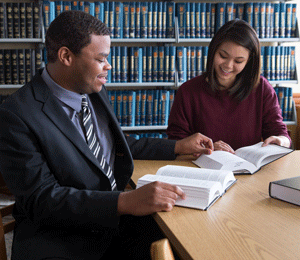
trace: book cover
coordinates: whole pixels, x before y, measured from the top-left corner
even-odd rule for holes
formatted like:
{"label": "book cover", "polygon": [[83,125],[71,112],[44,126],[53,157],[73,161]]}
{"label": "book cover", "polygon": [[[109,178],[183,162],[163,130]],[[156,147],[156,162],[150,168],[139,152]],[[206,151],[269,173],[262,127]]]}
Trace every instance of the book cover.
{"label": "book cover", "polygon": [[287,3],[286,6],[286,28],[285,37],[287,38],[291,38],[292,32],[292,5],[291,3]]}
{"label": "book cover", "polygon": [[211,5],[211,36],[209,37],[213,38],[215,34],[215,30],[216,16],[216,5],[217,4],[213,3]]}
{"label": "book cover", "polygon": [[261,11],[261,4],[259,3],[254,3],[253,8],[254,13],[253,20],[253,27],[257,33],[258,37],[262,38],[262,34],[261,29],[262,26],[261,21],[261,16],[263,16]]}
{"label": "book cover", "polygon": [[127,82],[127,75],[128,65],[127,67],[128,61],[128,47],[126,46],[121,46],[121,82]]}
{"label": "book cover", "polygon": [[175,2],[168,2],[167,5],[167,38],[175,38]]}
{"label": "book cover", "polygon": [[195,38],[200,38],[201,36],[201,6],[199,2],[198,2],[196,3],[195,4]]}
{"label": "book cover", "polygon": [[269,185],[269,196],[273,198],[277,199],[294,204],[299,206],[300,204],[300,176],[296,176],[296,177],[289,178],[270,182]]}
{"label": "book cover", "polygon": [[162,16],[162,38],[166,38],[167,36],[167,29],[168,31],[167,24],[167,2],[162,2],[162,9],[163,7]]}
{"label": "book cover", "polygon": [[147,55],[147,65],[146,80],[147,82],[151,82],[152,80],[152,55],[153,57],[152,52],[153,54],[152,50],[152,46],[148,46],[146,47]]}
{"label": "book cover", "polygon": [[122,16],[123,4],[120,2],[115,2],[115,16],[114,33],[114,38],[121,38],[122,32],[121,34],[122,29],[121,31],[123,21]]}
{"label": "book cover", "polygon": [[211,27],[212,29],[211,20],[212,8],[212,4],[210,3],[206,3],[206,28],[205,37],[207,38],[211,38]]}
{"label": "book cover", "polygon": [[123,38],[129,38],[130,19],[130,3],[128,2],[124,2],[123,5]]}
{"label": "book cover", "polygon": [[158,117],[159,111],[159,92],[160,94],[159,90],[154,90],[153,97],[153,125],[158,125],[159,115]]}
{"label": "book cover", "polygon": [[123,110],[122,112],[123,107],[122,100],[123,102],[122,91],[117,91],[116,94],[116,98],[117,102],[116,107],[116,116],[120,125],[122,125],[122,120]]}
{"label": "book cover", "polygon": [[[63,11],[67,11],[71,10],[71,2],[67,1],[64,1],[63,4]],[[55,11],[54,14],[55,16]]]}
{"label": "book cover", "polygon": [[169,82],[175,82],[175,72],[176,56],[176,47],[174,46],[169,46],[170,57],[169,74]]}
{"label": "book cover", "polygon": [[230,2],[226,3],[225,19],[225,22],[231,21],[231,20],[235,19],[234,14],[234,3]]}
{"label": "book cover", "polygon": [[25,9],[26,7],[25,15],[26,19],[25,17],[26,27],[25,25],[26,31],[26,37],[24,38],[33,38],[33,3],[25,3]]}
{"label": "book cover", "polygon": [[25,63],[26,79],[26,83],[30,82],[33,73],[32,72],[32,62],[33,64],[32,57],[32,53],[31,49],[25,49]]}
{"label": "book cover", "polygon": [[[185,75],[184,64],[184,53],[185,47],[179,46],[177,48],[177,56],[176,54],[177,62],[178,79],[179,82],[184,82],[185,80],[184,73]],[[186,51],[185,52],[186,54]]]}
{"label": "book cover", "polygon": [[11,68],[12,84],[19,84],[19,69],[18,54],[17,49],[12,49],[11,52]]}
{"label": "book cover", "polygon": [[163,81],[165,82],[169,82],[170,80],[169,81],[170,71],[170,46],[164,46],[163,49],[164,55],[164,59],[163,63],[164,61],[163,68],[164,66],[163,73],[164,71],[163,77]]}
{"label": "book cover", "polygon": [[265,17],[266,15],[265,22],[265,36],[266,38],[270,38],[271,34],[270,29],[271,31],[271,3],[266,3],[266,10]]}
{"label": "book cover", "polygon": [[134,126],[135,124],[135,113],[136,101],[135,103],[136,97],[136,92],[132,90],[129,90],[128,93],[128,120],[127,125],[130,126]]}
{"label": "book cover", "polygon": [[291,31],[291,37],[296,37],[297,35],[297,4],[292,4],[292,23],[291,28],[292,26]]}
{"label": "book cover", "polygon": [[159,46],[158,49],[158,82],[164,82],[165,68],[165,55],[164,55],[165,53],[164,46]]}
{"label": "book cover", "polygon": [[161,1],[157,3],[158,7],[157,5],[157,38],[162,38],[162,32],[163,20],[162,22],[163,18],[163,1],[162,3]]}
{"label": "book cover", "polygon": [[253,4],[251,1],[250,3],[246,3],[245,6],[245,16],[244,18],[246,22],[248,22],[253,28]]}
{"label": "book cover", "polygon": [[187,46],[186,49],[186,65],[187,63],[186,70],[187,80],[190,80],[191,78],[191,46]]}
{"label": "book cover", "polygon": [[116,58],[115,63],[115,82],[121,82],[121,47],[119,46],[115,46],[115,60]]}
{"label": "book cover", "polygon": [[138,82],[141,83],[142,81],[142,48],[136,47],[134,47],[134,82]]}
{"label": "book cover", "polygon": [[36,38],[40,38],[41,36],[41,28],[42,7],[41,8],[42,3],[40,2],[34,2],[33,5],[33,37]]}
{"label": "book cover", "polygon": [[200,25],[201,23],[200,36],[202,38],[206,38],[206,3],[201,3],[200,6],[200,11],[201,9],[200,16]]}
{"label": "book cover", "polygon": [[198,76],[202,74],[202,48],[201,46],[196,46],[196,51],[195,49],[196,55],[196,76]]}
{"label": "book cover", "polygon": [[195,46],[191,46],[190,62],[190,68],[191,72],[190,74],[191,78],[194,78],[196,75],[196,48]]}
{"label": "book cover", "polygon": [[95,2],[95,17],[101,21],[104,21],[104,4],[100,2],[96,1],[98,2]]}
{"label": "book cover", "polygon": [[145,126],[146,124],[146,110],[147,94],[147,90],[143,90],[145,89],[141,90],[141,103],[140,112],[141,110],[140,115],[140,124],[141,126]]}
{"label": "book cover", "polygon": [[111,58],[111,63],[110,61],[111,67],[112,67],[110,71],[111,73],[111,81],[112,83],[116,82],[116,52],[115,54],[116,50],[116,48],[117,47],[113,46],[112,45],[110,54]]}
{"label": "book cover", "polygon": [[147,90],[147,94],[146,107],[146,125],[152,125],[153,121],[153,112],[154,114],[153,105],[153,98],[154,96],[153,91],[154,90],[151,89]]}
{"label": "book cover", "polygon": [[190,4],[190,38],[195,38],[195,3],[193,2],[191,3]]}
{"label": "book cover", "polygon": [[110,9],[109,2],[108,1],[104,1],[104,20],[101,22],[104,22],[109,29],[110,22],[109,24],[109,21],[110,14],[109,11],[110,13]]}
{"label": "book cover", "polygon": [[114,38],[115,32],[115,10],[116,12],[115,7],[115,2],[113,1],[111,2],[109,2],[109,13],[108,11],[109,17],[109,24],[108,26],[110,30],[111,34],[111,38]]}

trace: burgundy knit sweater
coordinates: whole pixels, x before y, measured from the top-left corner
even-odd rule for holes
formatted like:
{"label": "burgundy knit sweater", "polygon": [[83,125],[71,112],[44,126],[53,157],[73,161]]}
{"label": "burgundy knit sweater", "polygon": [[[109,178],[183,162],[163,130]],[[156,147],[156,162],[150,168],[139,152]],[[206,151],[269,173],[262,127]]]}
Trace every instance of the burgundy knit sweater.
{"label": "burgundy knit sweater", "polygon": [[240,102],[229,96],[227,91],[220,91],[218,95],[214,94],[209,88],[209,86],[202,75],[185,82],[178,90],[170,114],[167,132],[169,139],[173,139],[178,140],[199,132],[211,138],[215,142],[221,140],[227,143],[235,150],[241,147],[254,144],[273,135],[277,136],[282,135],[286,136],[291,140],[288,134],[286,125],[282,121],[281,111],[275,91],[268,81],[263,77],[260,78],[260,84],[247,98]]}

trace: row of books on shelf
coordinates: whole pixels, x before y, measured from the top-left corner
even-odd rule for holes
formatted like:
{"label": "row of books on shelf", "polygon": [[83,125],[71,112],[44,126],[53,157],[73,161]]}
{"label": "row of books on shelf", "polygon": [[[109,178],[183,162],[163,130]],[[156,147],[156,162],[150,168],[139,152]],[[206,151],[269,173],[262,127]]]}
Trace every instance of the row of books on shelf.
{"label": "row of books on shelf", "polygon": [[128,2],[106,1],[102,2],[72,1],[44,1],[43,7],[44,13],[44,22],[46,31],[53,19],[64,10],[82,10],[98,18],[105,23],[110,29],[112,38],[175,38],[175,17],[178,17],[179,35],[180,38],[209,38],[213,37],[216,31],[226,22],[237,18],[246,20],[254,27],[261,38],[285,38],[296,37],[296,4],[286,3],[253,3],[253,2],[237,4],[231,2],[227,3],[197,3],[193,2],[187,3],[177,3],[169,1],[159,2]]}
{"label": "row of books on shelf", "polygon": [[131,132],[133,133],[128,133],[128,135],[133,137],[138,140],[142,138],[156,138],[167,139],[168,137],[166,133],[164,132]]}
{"label": "row of books on shelf", "polygon": [[[189,46],[185,47],[181,46],[152,46],[140,47],[112,46],[111,53],[108,58],[112,68],[108,73],[108,83],[123,83],[130,82],[134,83],[151,82],[175,82],[175,76],[178,71],[178,82],[182,83],[194,77],[202,74],[206,69],[206,65],[208,50],[208,46]],[[45,49],[38,48],[36,49],[4,49],[0,50],[0,73],[1,77],[0,84],[23,84],[27,83],[44,62],[47,63],[45,53]],[[261,46],[262,75],[271,81],[279,81],[296,80],[296,73],[295,50],[295,46]]]}
{"label": "row of books on shelf", "polygon": [[41,15],[42,7],[40,3],[36,1],[32,2],[0,2],[0,38],[41,38]]}
{"label": "row of books on shelf", "polygon": [[5,85],[3,84],[11,85],[11,84],[15,85],[24,84],[30,81],[38,69],[42,68],[43,64],[42,49],[38,48],[36,49],[0,49],[0,85]]}
{"label": "row of books on shelf", "polygon": [[215,3],[199,3],[192,2],[188,3],[177,3],[177,13],[180,38],[208,38],[213,37],[216,31],[223,25],[230,20],[239,19],[247,21],[256,31],[260,38],[287,38],[296,37],[297,21],[297,5],[290,3],[276,3],[264,2],[260,3],[256,2],[240,3],[227,2]]}
{"label": "row of books on shelf", "polygon": [[175,90],[159,89],[144,89],[142,90],[114,90],[108,91],[109,98],[117,118],[121,126],[144,126],[167,125],[168,121],[169,113],[174,100]]}
{"label": "row of books on shelf", "polygon": [[262,75],[269,80],[296,80],[296,68],[295,51],[295,47],[291,46],[266,46],[261,48],[262,66]]}
{"label": "row of books on shelf", "polygon": [[293,101],[292,88],[288,87],[275,87],[274,89],[277,95],[280,107],[281,107],[282,113],[283,121],[292,121],[293,117]]}

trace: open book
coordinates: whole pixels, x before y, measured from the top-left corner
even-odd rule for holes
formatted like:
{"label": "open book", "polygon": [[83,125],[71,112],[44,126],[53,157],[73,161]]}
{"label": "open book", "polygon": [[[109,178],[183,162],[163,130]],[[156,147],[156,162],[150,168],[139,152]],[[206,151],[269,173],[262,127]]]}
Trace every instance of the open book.
{"label": "open book", "polygon": [[252,174],[259,170],[263,166],[293,151],[294,150],[290,149],[276,145],[271,144],[264,147],[262,147],[262,142],[253,145],[240,148],[235,151],[235,154],[223,151],[213,151],[211,155],[207,155],[203,154],[193,162],[198,166],[202,168],[214,169],[223,170],[229,170],[234,172],[234,174]]}
{"label": "open book", "polygon": [[185,192],[186,196],[185,201],[179,198],[174,205],[200,209],[205,210],[209,208],[217,199],[225,193],[227,189],[233,185],[236,181],[232,171],[220,171],[196,168],[192,167],[178,166],[167,165],[159,169],[155,175],[148,174],[140,178],[137,183],[137,188],[154,181],[158,181],[172,184],[178,186]]}

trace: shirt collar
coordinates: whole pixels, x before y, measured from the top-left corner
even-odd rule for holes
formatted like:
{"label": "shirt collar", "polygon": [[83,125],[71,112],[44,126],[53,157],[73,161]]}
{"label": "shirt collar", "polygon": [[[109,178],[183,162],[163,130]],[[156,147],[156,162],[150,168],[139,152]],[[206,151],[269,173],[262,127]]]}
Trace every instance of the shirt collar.
{"label": "shirt collar", "polygon": [[44,69],[41,76],[53,94],[55,96],[61,101],[65,104],[73,109],[78,113],[81,111],[81,106],[82,98],[80,94],[70,91],[62,87],[53,81],[46,69],[45,67]]}

